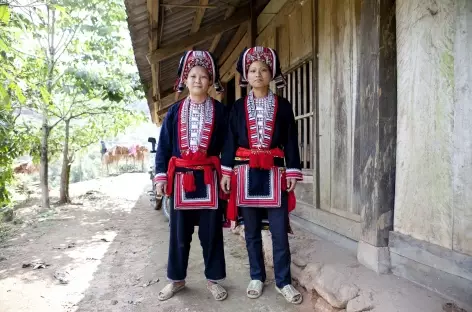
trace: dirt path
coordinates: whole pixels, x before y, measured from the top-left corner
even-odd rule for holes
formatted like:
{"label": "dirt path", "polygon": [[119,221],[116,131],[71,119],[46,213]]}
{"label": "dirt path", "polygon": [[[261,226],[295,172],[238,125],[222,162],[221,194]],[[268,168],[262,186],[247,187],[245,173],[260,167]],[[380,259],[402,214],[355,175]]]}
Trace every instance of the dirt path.
{"label": "dirt path", "polygon": [[[229,292],[228,300],[218,303],[213,300],[204,285],[203,262],[198,238],[194,234],[189,269],[188,288],[178,296],[166,302],[157,301],[157,294],[166,282],[168,227],[162,214],[151,209],[147,196],[143,192],[148,186],[148,176],[144,174],[126,174],[117,177],[87,182],[71,186],[80,205],[70,205],[55,209],[50,213],[41,215],[33,225],[27,226],[0,246],[0,312],[44,311],[52,312],[61,311],[223,311],[312,311],[309,299],[301,307],[294,307],[286,303],[275,291],[273,281],[269,280],[263,296],[257,300],[250,300],[244,295],[248,279],[248,266],[247,255],[243,244],[238,237],[226,231],[225,235],[228,278],[224,283]],[[32,266],[23,268],[24,263]],[[43,269],[41,263],[46,265]]]}

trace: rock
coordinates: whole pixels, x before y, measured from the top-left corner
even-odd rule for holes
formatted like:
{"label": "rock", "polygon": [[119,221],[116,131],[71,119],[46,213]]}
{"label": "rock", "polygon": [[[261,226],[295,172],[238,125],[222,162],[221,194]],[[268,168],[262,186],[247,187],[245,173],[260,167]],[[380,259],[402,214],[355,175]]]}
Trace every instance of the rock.
{"label": "rock", "polygon": [[297,266],[292,263],[291,266],[291,272],[292,278],[298,281],[300,281],[300,279],[302,275],[302,270],[301,268]]}
{"label": "rock", "polygon": [[141,286],[143,287],[147,287],[156,283],[159,282],[159,278],[155,278],[157,279],[150,280]]}
{"label": "rock", "polygon": [[338,309],[331,306],[327,301],[320,297],[319,297],[316,302],[314,307],[314,311],[317,312],[338,312],[342,310],[340,309]]}
{"label": "rock", "polygon": [[118,304],[118,300],[113,300],[112,299],[111,304],[114,305]]}
{"label": "rock", "polygon": [[24,263],[22,264],[22,268],[26,268],[31,267],[34,269],[43,269],[51,265],[49,264],[48,264],[43,261],[34,261],[30,263]]}
{"label": "rock", "polygon": [[66,271],[56,271],[54,274],[54,278],[58,280],[61,284],[68,284],[70,280],[70,276],[68,272]]}
{"label": "rock", "polygon": [[294,264],[298,267],[302,268],[302,269],[306,267],[307,265],[307,261],[306,261],[300,257],[293,257],[292,262]]}
{"label": "rock", "polygon": [[360,295],[354,298],[349,301],[346,308],[346,312],[358,312],[369,311],[373,309],[373,297],[371,293],[361,293]]}
{"label": "rock", "polygon": [[14,214],[15,216],[13,209],[9,208],[7,208],[2,211],[0,211],[0,221],[5,222],[11,222],[14,218]]}
{"label": "rock", "polygon": [[264,259],[267,267],[273,267],[273,255],[272,240],[271,235],[269,231],[262,231],[262,239],[263,249]]}
{"label": "rock", "polygon": [[443,308],[443,311],[448,312],[467,312],[467,311],[459,307],[454,303],[445,303],[442,308]]}
{"label": "rock", "polygon": [[333,267],[329,265],[325,265],[318,263],[309,263],[301,273],[300,284],[310,290],[316,290],[316,292],[332,306],[339,309],[344,309],[349,301],[357,296],[359,292],[359,288],[355,285],[346,283],[344,275],[340,273]]}
{"label": "rock", "polygon": [[316,263],[310,263],[302,270],[301,274],[301,278],[299,280],[300,284],[307,289],[311,290],[315,290],[315,287],[313,283],[315,281],[316,277],[319,273],[320,269],[321,271],[322,264]]}

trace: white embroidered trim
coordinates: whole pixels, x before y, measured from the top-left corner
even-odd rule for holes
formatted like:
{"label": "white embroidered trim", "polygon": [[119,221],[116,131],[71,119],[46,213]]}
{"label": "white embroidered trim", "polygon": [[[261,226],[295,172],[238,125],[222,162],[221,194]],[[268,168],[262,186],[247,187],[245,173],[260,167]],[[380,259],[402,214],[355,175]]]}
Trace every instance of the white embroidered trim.
{"label": "white embroidered trim", "polygon": [[303,180],[303,174],[301,170],[300,169],[292,168],[287,168],[286,171],[286,177],[289,178],[294,178],[298,180]]}

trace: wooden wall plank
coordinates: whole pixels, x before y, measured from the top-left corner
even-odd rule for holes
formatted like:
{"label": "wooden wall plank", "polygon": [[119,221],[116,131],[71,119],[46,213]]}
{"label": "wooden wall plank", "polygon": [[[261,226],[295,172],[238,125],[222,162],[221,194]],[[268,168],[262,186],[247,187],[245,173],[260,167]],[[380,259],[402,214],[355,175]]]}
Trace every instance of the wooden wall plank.
{"label": "wooden wall plank", "polygon": [[303,58],[310,54],[312,52],[313,44],[313,30],[311,26],[312,25],[313,15],[312,5],[311,1],[303,1],[300,8],[301,12],[301,26],[302,24],[301,33],[302,38],[301,43],[300,57]]}
{"label": "wooden wall plank", "polygon": [[[298,115],[302,115],[303,113],[302,98],[302,85],[301,68],[296,69],[296,75],[293,77],[297,79],[294,82],[294,87],[295,85],[297,91],[296,96],[296,101],[292,102],[292,106],[295,102],[296,103],[297,109],[295,114]],[[302,162],[303,160],[303,156],[304,154],[302,140],[302,130],[303,122],[304,121],[301,120],[297,121],[298,131],[298,144],[300,152],[301,160]]]}
{"label": "wooden wall plank", "polygon": [[333,108],[332,121],[333,133],[331,145],[332,149],[331,202],[331,208],[339,210],[346,211],[350,209],[350,198],[352,193],[349,178],[350,168],[352,168],[352,150],[350,143],[352,125],[351,121],[352,109],[352,65],[352,49],[353,31],[350,19],[351,17],[350,0],[340,0],[335,2],[332,15],[333,31],[332,36],[333,52],[332,73],[334,77],[333,82]]}
{"label": "wooden wall plank", "polygon": [[298,8],[288,15],[289,36],[290,52],[290,65],[292,66],[296,65],[301,58],[302,42],[302,17],[301,10],[302,9]]}
{"label": "wooden wall plank", "polygon": [[287,24],[277,27],[276,35],[277,45],[277,50],[279,57],[282,70],[283,71],[285,71],[290,65],[290,51],[289,34],[289,30]]}
{"label": "wooden wall plank", "polygon": [[[308,94],[310,94],[309,85],[307,79],[307,70],[310,65],[310,63],[303,65],[302,80],[302,87],[303,91],[302,104],[303,109],[304,109],[302,113],[305,114],[312,112],[310,109],[308,101]],[[311,117],[307,117],[309,118],[304,118],[303,123],[303,153],[304,165],[307,169],[308,163],[310,161],[309,157],[313,154],[310,153],[310,147],[308,144],[308,134],[309,128],[308,126],[309,122],[308,122]]]}
{"label": "wooden wall plank", "polygon": [[319,90],[318,94],[319,98],[319,147],[320,145],[319,156],[320,186],[320,209],[329,210],[331,203],[331,136],[332,132],[331,125],[332,89],[331,61],[332,51],[331,39],[332,25],[331,21],[332,7],[332,1],[328,0],[319,0],[319,11],[323,13],[318,15],[319,19],[318,23],[319,57],[318,63]]}

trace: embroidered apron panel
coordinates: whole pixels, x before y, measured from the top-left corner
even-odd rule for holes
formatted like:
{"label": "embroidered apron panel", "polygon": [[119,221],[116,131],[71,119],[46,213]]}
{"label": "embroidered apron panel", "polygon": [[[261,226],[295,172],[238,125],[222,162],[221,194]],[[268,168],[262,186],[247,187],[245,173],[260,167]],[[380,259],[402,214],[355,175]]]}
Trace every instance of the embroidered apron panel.
{"label": "embroidered apron panel", "polygon": [[196,190],[192,192],[185,192],[183,185],[183,181],[185,172],[178,172],[175,174],[174,185],[174,209],[179,210],[188,210],[211,209],[218,209],[218,197],[217,174],[215,170],[213,173],[212,183],[205,185],[204,180],[204,173],[200,170],[193,171],[195,179]]}
{"label": "embroidered apron panel", "polygon": [[249,165],[241,165],[237,167],[237,192],[236,205],[240,207],[250,207],[273,208],[277,208],[281,206],[281,171],[279,167],[274,167],[270,170],[266,170],[254,168],[250,168]]}

